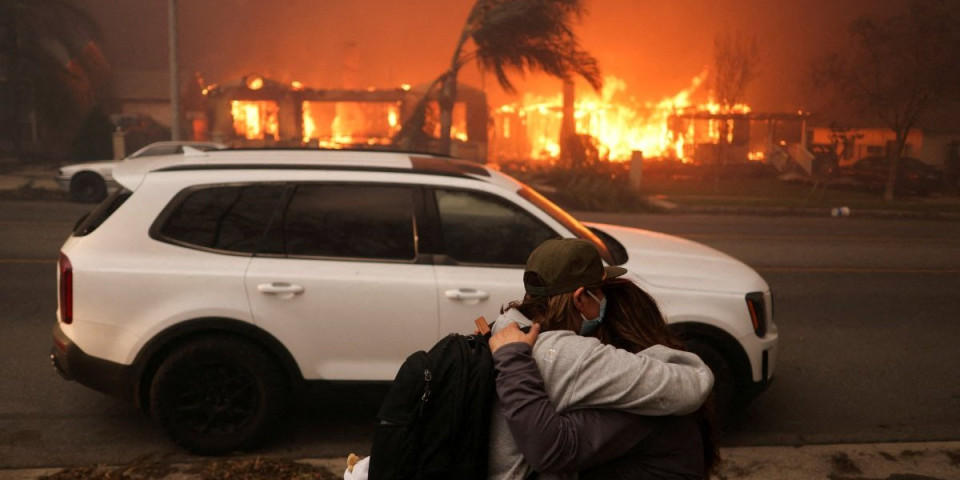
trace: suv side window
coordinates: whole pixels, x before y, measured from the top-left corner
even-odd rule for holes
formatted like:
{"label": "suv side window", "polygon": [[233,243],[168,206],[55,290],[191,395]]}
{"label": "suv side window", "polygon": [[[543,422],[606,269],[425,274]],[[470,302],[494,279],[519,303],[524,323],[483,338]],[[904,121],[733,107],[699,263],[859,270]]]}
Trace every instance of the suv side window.
{"label": "suv side window", "polygon": [[259,184],[255,185],[203,187],[188,193],[170,214],[159,230],[160,235],[177,243],[238,253],[255,253],[283,195],[285,186],[277,184]]}
{"label": "suv side window", "polygon": [[436,189],[435,197],[440,219],[440,227],[446,254],[461,263],[495,264],[502,265],[523,265],[532,250],[546,239],[557,237],[557,233],[524,210],[502,198],[481,192],[471,191]]}
{"label": "suv side window", "polygon": [[398,260],[412,260],[416,257],[413,188],[399,186],[339,184],[308,184],[298,186],[285,213],[282,230],[285,241],[285,251],[286,255]]}

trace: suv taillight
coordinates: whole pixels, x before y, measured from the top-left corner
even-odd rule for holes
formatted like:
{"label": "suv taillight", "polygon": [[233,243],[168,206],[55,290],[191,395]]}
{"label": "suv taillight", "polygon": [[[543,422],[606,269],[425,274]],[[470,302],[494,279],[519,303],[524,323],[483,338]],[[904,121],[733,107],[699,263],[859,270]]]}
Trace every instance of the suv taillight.
{"label": "suv taillight", "polygon": [[61,321],[66,324],[72,323],[73,280],[72,264],[66,255],[61,252],[58,263],[59,271],[59,301],[60,305]]}
{"label": "suv taillight", "polygon": [[766,313],[764,295],[762,292],[751,292],[746,295],[746,302],[754,330],[757,336],[762,337],[766,334],[767,327]]}

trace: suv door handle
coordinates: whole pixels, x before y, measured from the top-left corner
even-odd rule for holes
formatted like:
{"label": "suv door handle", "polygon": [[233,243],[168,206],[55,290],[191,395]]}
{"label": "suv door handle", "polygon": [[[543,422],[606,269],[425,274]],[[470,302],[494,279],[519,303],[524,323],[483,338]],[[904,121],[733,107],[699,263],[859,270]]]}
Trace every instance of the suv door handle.
{"label": "suv door handle", "polygon": [[274,283],[260,284],[257,286],[257,290],[262,293],[271,294],[286,294],[291,296],[293,295],[302,293],[305,289],[300,285],[283,282],[272,282]]}
{"label": "suv door handle", "polygon": [[489,294],[485,291],[469,288],[463,288],[459,289],[452,289],[444,291],[447,298],[458,300],[484,300],[489,298]]}

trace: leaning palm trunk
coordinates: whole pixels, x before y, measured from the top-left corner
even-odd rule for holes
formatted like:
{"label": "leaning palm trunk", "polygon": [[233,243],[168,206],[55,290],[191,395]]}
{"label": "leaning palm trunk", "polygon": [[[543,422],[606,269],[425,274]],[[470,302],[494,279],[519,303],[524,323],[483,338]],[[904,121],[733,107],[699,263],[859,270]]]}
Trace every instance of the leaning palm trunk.
{"label": "leaning palm trunk", "polygon": [[440,134],[439,153],[446,155],[451,154],[451,138],[453,115],[457,94],[457,78],[460,68],[467,62],[463,50],[474,31],[478,28],[483,13],[488,7],[489,0],[478,0],[472,8],[456,45],[449,70],[443,77],[438,99],[440,114]]}
{"label": "leaning palm trunk", "polygon": [[441,154],[448,156],[451,152],[451,138],[453,114],[457,95],[457,78],[459,70],[463,66],[462,50],[470,37],[471,25],[475,23],[478,7],[484,0],[480,0],[474,7],[468,19],[467,23],[455,48],[452,62],[448,71],[444,76],[441,85],[438,101],[440,113],[440,140],[439,149]]}
{"label": "leaning palm trunk", "polygon": [[441,154],[448,155],[451,153],[452,139],[451,140],[453,110],[455,105],[457,92],[456,74],[451,71],[447,74],[442,86],[438,100],[440,111],[440,122],[441,130],[440,135],[439,149]]}

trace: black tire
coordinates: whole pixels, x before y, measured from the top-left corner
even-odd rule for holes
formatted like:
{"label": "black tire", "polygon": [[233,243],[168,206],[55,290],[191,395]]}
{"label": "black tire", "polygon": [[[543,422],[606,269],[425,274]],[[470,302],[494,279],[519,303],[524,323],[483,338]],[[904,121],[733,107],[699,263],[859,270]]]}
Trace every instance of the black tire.
{"label": "black tire", "polygon": [[100,175],[90,172],[82,172],[74,175],[70,183],[70,193],[73,199],[79,202],[88,203],[94,203],[99,202],[106,198],[107,192],[105,180]]}
{"label": "black tire", "polygon": [[711,370],[714,376],[713,399],[716,415],[721,424],[732,417],[736,403],[738,388],[736,377],[734,371],[721,353],[707,342],[697,339],[690,339],[685,341],[687,350],[698,355]]}
{"label": "black tire", "polygon": [[237,339],[210,337],[190,342],[175,350],[162,362],[152,381],[150,389],[150,411],[153,418],[175,443],[192,453],[206,455],[217,455],[250,448],[268,436],[284,414],[288,398],[285,379],[281,369],[272,357],[256,346]]}

